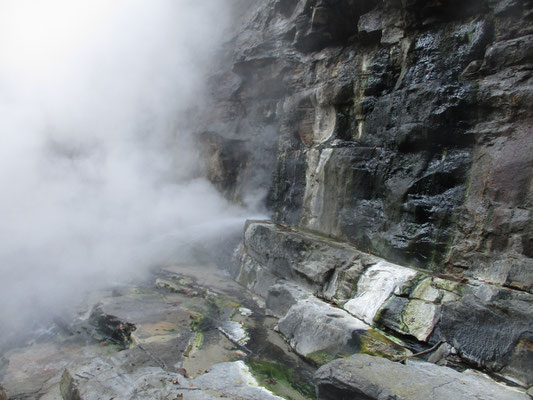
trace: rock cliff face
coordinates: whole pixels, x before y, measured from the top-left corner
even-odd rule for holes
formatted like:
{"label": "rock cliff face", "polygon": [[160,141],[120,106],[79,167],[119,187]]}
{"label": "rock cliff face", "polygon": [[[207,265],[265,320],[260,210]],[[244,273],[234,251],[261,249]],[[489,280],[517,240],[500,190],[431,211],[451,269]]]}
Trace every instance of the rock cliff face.
{"label": "rock cliff face", "polygon": [[[432,345],[440,355],[430,359],[456,367],[467,364],[500,375],[526,387],[532,386],[533,308],[533,0],[382,0],[270,0],[242,2],[234,34],[212,76],[213,99],[204,133],[199,137],[208,157],[207,170],[229,198],[246,203],[264,200],[275,223],[248,223],[235,276],[243,284],[264,297],[271,312],[281,318],[278,328],[297,352],[317,362],[360,351],[397,360]],[[311,336],[325,326],[330,329],[327,348],[316,347],[321,335]],[[402,341],[400,350],[392,345]]]}
{"label": "rock cliff face", "polygon": [[224,64],[214,73],[212,120],[205,129],[208,137],[227,140],[232,150],[219,157],[211,151],[211,171],[222,163],[227,174],[214,173],[216,182],[224,182],[227,196],[245,201],[266,195],[268,207],[277,221],[350,242],[358,248],[398,263],[458,277],[472,278],[532,292],[533,288],[533,227],[531,214],[533,193],[532,77],[533,51],[533,2],[524,0],[428,1],[406,0],[369,1],[363,0],[269,0],[243,3],[236,36],[227,46]]}

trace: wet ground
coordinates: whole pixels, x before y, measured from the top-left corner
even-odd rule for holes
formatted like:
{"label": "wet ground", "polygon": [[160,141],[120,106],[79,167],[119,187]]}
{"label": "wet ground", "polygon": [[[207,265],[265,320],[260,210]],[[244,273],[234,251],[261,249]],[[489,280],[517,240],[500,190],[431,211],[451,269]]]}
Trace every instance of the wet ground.
{"label": "wet ground", "polygon": [[[149,280],[137,285],[120,285],[109,290],[88,294],[87,299],[76,308],[76,314],[58,319],[29,344],[5,352],[0,359],[0,380],[10,399],[48,399],[75,398],[77,390],[95,394],[93,398],[109,398],[120,393],[122,384],[130,387],[148,376],[172,382],[178,387],[201,385],[204,397],[197,397],[201,392],[182,392],[167,398],[209,398],[214,397],[252,398],[257,395],[242,391],[234,395],[230,386],[245,385],[242,378],[232,378],[228,375],[229,382],[221,389],[216,381],[217,364],[241,360],[245,363],[226,364],[248,369],[255,380],[253,385],[263,386],[275,395],[288,399],[299,400],[313,397],[312,375],[315,369],[293,353],[283,339],[275,332],[276,320],[266,315],[263,301],[236,283],[223,271],[213,266],[200,266],[175,264],[156,269]],[[182,380],[164,374],[178,374],[188,380]],[[135,393],[147,393],[147,383]]]}

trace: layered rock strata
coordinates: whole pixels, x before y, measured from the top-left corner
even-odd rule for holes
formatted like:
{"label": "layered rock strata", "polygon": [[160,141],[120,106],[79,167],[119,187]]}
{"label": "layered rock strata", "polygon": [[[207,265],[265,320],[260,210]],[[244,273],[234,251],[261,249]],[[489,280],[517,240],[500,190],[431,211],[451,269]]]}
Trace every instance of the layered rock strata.
{"label": "layered rock strata", "polygon": [[[204,129],[224,142],[236,143],[247,161],[237,169],[235,183],[224,189],[228,197],[247,203],[265,197],[274,223],[249,223],[245,230],[240,270],[234,272],[239,282],[264,297],[270,312],[281,318],[277,327],[297,352],[319,363],[353,352],[369,352],[364,341],[371,331],[381,355],[397,361],[407,356],[389,346],[388,340],[415,353],[432,349],[424,357],[459,368],[470,365],[527,387],[532,385],[533,267],[532,239],[533,157],[533,2],[529,0],[422,1],[418,0],[268,0],[243,4],[234,37],[225,48],[224,60],[213,74],[212,119]],[[329,333],[320,336],[319,327]]]}
{"label": "layered rock strata", "polygon": [[492,400],[529,400],[528,394],[506,389],[494,382],[472,372],[460,373],[452,369],[423,362],[411,362],[406,365],[391,362],[387,360],[366,355],[357,355],[344,359],[335,361],[319,369],[316,374],[318,398],[325,400],[356,399],[370,399],[391,400],[396,399],[425,400],[429,399],[438,400],[452,399],[457,400],[477,399]]}
{"label": "layered rock strata", "polygon": [[[267,194],[267,203],[276,221],[340,239],[395,263],[531,292],[533,288],[532,220],[533,142],[531,133],[533,88],[533,3],[528,0],[425,1],[307,0],[268,0],[243,3],[233,41],[228,42],[223,59],[212,78],[213,102],[202,141],[229,142],[233,151],[221,144],[219,156],[212,151],[209,164],[216,183],[227,182],[224,192],[233,199],[249,202]],[[217,165],[236,165],[236,169],[217,169]]]}
{"label": "layered rock strata", "polygon": [[433,362],[458,366],[471,365],[526,387],[532,386],[533,364],[531,325],[533,318],[533,295],[473,280],[460,280],[394,264],[359,250],[345,243],[271,222],[249,221],[245,229],[243,245],[240,251],[241,269],[236,278],[238,282],[266,298],[266,305],[272,314],[282,318],[277,322],[279,330],[296,352],[319,364],[350,354],[361,353],[383,356],[395,361],[403,361],[415,352],[427,352]]}

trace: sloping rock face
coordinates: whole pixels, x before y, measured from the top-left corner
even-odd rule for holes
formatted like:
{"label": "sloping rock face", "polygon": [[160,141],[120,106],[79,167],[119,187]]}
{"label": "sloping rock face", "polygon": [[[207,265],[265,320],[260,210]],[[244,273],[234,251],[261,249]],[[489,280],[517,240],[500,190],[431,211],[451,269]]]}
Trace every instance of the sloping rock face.
{"label": "sloping rock face", "polygon": [[238,165],[238,170],[216,175],[216,181],[229,184],[224,189],[228,197],[249,203],[265,197],[276,221],[349,242],[360,249],[399,264],[492,283],[531,292],[533,288],[533,221],[531,216],[533,192],[532,77],[533,49],[533,3],[528,0],[425,1],[305,0],[270,0],[243,2],[234,39],[225,48],[224,60],[212,77],[213,94],[212,120],[204,126],[210,137],[222,138],[238,146],[209,162],[213,165]]}
{"label": "sloping rock face", "polygon": [[512,381],[527,388],[533,385],[533,339],[532,334],[533,312],[533,295],[478,281],[453,279],[398,265],[361,251],[345,243],[271,222],[249,221],[245,229],[243,245],[240,252],[241,269],[236,279],[240,283],[266,298],[266,305],[273,315],[279,316],[278,329],[297,353],[320,365],[339,357],[357,353],[377,355],[396,361],[401,361],[421,351],[427,355],[434,352],[429,359],[442,365],[461,366],[473,366]]}
{"label": "sloping rock face", "polygon": [[529,400],[528,394],[508,390],[485,378],[472,373],[461,373],[452,369],[422,362],[414,362],[404,365],[387,360],[366,355],[358,355],[345,359],[335,361],[319,369],[316,374],[317,382],[317,398],[325,400],[363,399],[368,400],[424,400],[428,399],[439,400],[455,399],[516,400]]}

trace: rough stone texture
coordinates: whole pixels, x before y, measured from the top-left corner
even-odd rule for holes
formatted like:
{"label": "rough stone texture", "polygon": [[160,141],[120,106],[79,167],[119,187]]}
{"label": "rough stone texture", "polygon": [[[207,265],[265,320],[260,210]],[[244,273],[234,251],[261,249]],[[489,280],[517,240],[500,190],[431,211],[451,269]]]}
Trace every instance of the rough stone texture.
{"label": "rough stone texture", "polygon": [[60,384],[60,392],[63,400],[82,400],[79,393],[78,387],[78,382],[75,380],[73,378],[69,371],[65,369],[61,377]]}
{"label": "rough stone texture", "polygon": [[397,1],[272,0],[248,3],[213,80],[213,111],[205,130],[246,149],[246,165],[239,166],[239,178],[225,190],[231,198],[245,198],[250,191],[261,197],[268,187],[267,203],[276,221],[305,228],[355,244],[358,248],[399,264],[475,279],[527,291],[533,291],[532,217],[533,163],[532,120],[533,4],[530,0],[420,1]]}
{"label": "rough stone texture", "polygon": [[347,358],[334,361],[320,368],[315,375],[317,382],[317,396],[319,400],[344,400],[353,399],[376,400],[446,400],[450,399],[459,400],[481,399],[488,400],[526,400],[529,396],[525,393],[506,388],[485,377],[472,373],[461,373],[449,368],[422,362],[410,362],[406,365],[395,363],[385,359],[358,354]]}
{"label": "rough stone texture", "polygon": [[271,285],[281,279],[289,280],[298,283],[315,292],[322,292],[328,289],[326,285],[336,270],[345,270],[353,267],[355,261],[362,258],[368,258],[370,263],[375,263],[374,259],[359,252],[346,244],[333,241],[328,241],[318,236],[271,223],[265,223],[248,221],[245,228],[242,259],[243,266],[237,277],[237,281],[265,297]]}
{"label": "rough stone texture", "polygon": [[459,301],[443,304],[439,323],[436,328],[435,337],[443,338],[455,347],[461,356],[472,363],[496,372],[526,387],[533,386],[533,332],[531,323],[533,308],[533,302],[530,295],[517,294],[509,290],[482,285],[479,287],[465,286],[464,295]]}
{"label": "rough stone texture", "polygon": [[[254,380],[244,362],[226,362],[247,358],[250,362],[279,363],[297,371],[292,376],[293,380],[276,384],[276,390],[292,390],[292,382],[309,384],[314,370],[293,353],[289,353],[285,344],[278,335],[266,330],[273,322],[264,320],[262,312],[247,292],[216,267],[172,264],[154,272],[153,280],[138,287],[126,285],[91,294],[85,303],[76,308],[75,316],[62,315],[67,329],[47,329],[48,334],[21,348],[14,348],[0,357],[0,386],[11,399],[74,400],[107,399],[217,399],[224,398],[247,399],[278,399]],[[125,349],[122,343],[89,324],[89,319],[93,322],[100,321],[114,333],[120,325],[133,324],[137,329],[130,334],[131,344]],[[178,283],[200,294],[193,297],[187,292],[170,290],[165,284],[162,289],[155,283],[164,281]],[[251,341],[246,343],[234,334],[249,333]],[[220,332],[221,328],[239,344],[234,344]]]}
{"label": "rough stone texture", "polygon": [[111,398],[122,400],[156,398],[203,400],[218,399],[222,397],[235,398],[246,400],[277,400],[281,399],[259,385],[243,361],[223,363],[213,366],[210,371],[193,380],[189,380],[177,373],[172,373],[157,367],[145,367],[133,369],[129,368],[124,356],[119,356],[109,362],[95,361],[76,370],[75,375],[80,378],[73,380],[71,372],[66,371],[63,375],[61,384],[63,400],[75,400],[81,398],[87,400],[97,400]]}
{"label": "rough stone texture", "polygon": [[312,296],[312,294],[302,289],[301,287],[287,283],[279,283],[270,287],[268,291],[265,303],[268,312],[274,316],[280,318],[286,315],[289,309],[300,300],[308,298]]}
{"label": "rough stone texture", "polygon": [[335,358],[361,352],[373,352],[394,359],[405,357],[412,353],[389,340],[383,335],[371,329],[369,325],[342,310],[317,299],[307,299],[299,301],[289,309],[287,313],[278,323],[279,332],[284,336],[297,353],[308,358],[317,363],[321,364]]}
{"label": "rough stone texture", "polygon": [[[294,306],[297,296],[287,290],[269,291],[273,284],[296,284],[386,330],[429,346],[445,341],[463,362],[508,378],[526,387],[531,385],[531,327],[533,323],[533,134],[533,2],[529,0],[420,1],[395,1],[271,0],[252,2],[241,15],[240,22],[213,79],[213,119],[206,128],[228,140],[242,140],[249,154],[239,182],[229,190],[237,199],[249,191],[265,197],[273,219],[283,230],[264,226],[246,227],[239,281],[271,301],[278,315],[286,311],[282,299]],[[370,268],[380,260],[414,269],[409,279],[370,278]],[[355,258],[340,241],[355,246]]]}
{"label": "rough stone texture", "polygon": [[278,329],[287,339],[296,352],[304,356],[321,351],[333,351],[342,354],[352,354],[360,349],[360,337],[371,327],[344,311],[336,308],[324,302],[314,299],[307,299],[299,302],[290,308],[285,317],[279,320]]}
{"label": "rough stone texture", "polygon": [[[279,329],[299,354],[306,355],[327,349],[328,354],[338,355],[358,351],[365,328],[356,329],[355,325],[376,326],[404,338],[410,338],[426,349],[442,341],[454,347],[457,353],[450,362],[454,366],[456,356],[465,363],[490,371],[526,387],[533,384],[532,347],[533,295],[527,293],[468,279],[448,279],[390,263],[380,258],[363,253],[348,245],[311,233],[268,222],[248,221],[244,236],[241,271],[239,280],[253,290],[266,296],[266,303],[274,315],[283,317],[279,322]],[[328,306],[311,295],[316,295],[344,309]],[[345,310],[360,319],[348,318]],[[439,362],[446,363],[449,353]],[[355,332],[353,341],[350,332]],[[298,286],[303,284],[307,291]]]}
{"label": "rough stone texture", "polygon": [[261,387],[251,373],[249,369],[243,361],[232,362],[224,363],[213,366],[209,372],[193,380],[192,384],[199,388],[231,396],[233,398],[239,398],[253,400],[282,400],[282,398],[273,394],[265,388]]}
{"label": "rough stone texture", "polygon": [[415,277],[417,273],[412,269],[396,266],[392,264],[384,262],[380,262],[375,265],[367,269],[359,281],[357,287],[357,295],[345,304],[344,308],[352,314],[357,316],[367,323],[372,325],[377,312],[394,291],[397,291],[399,287]]}

